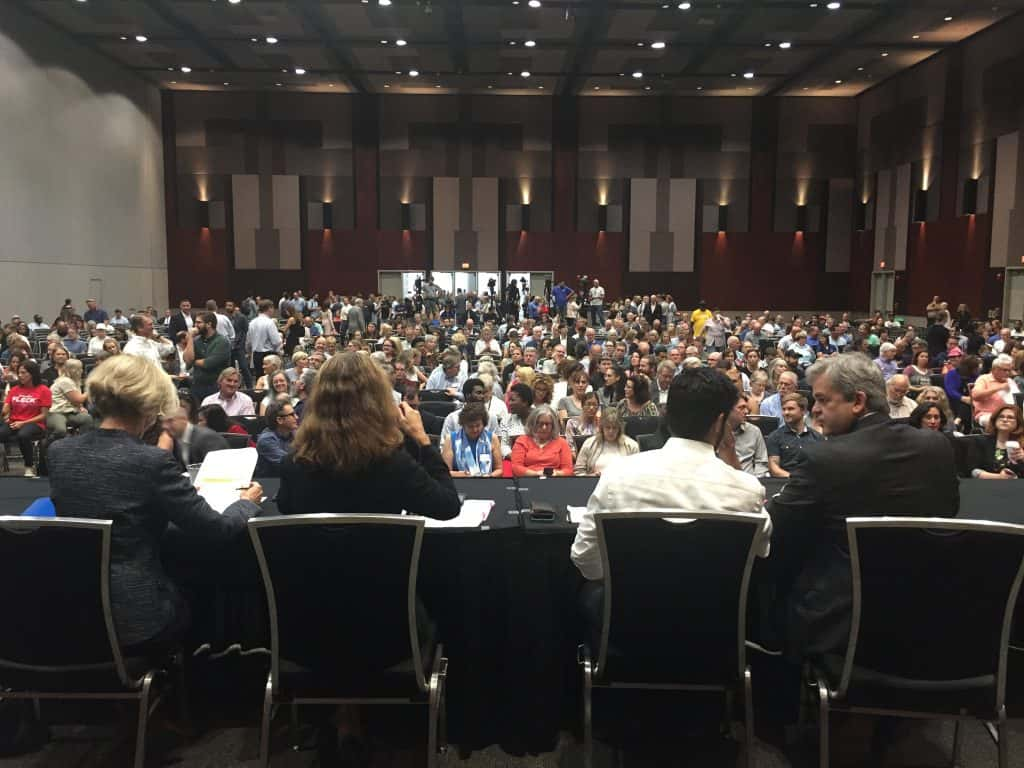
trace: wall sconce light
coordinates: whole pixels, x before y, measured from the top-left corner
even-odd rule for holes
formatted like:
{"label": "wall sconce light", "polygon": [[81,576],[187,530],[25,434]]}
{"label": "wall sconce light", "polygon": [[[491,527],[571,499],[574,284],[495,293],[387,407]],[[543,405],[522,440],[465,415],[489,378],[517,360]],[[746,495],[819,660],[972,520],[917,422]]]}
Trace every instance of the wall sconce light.
{"label": "wall sconce light", "polygon": [[526,232],[530,231],[530,203],[523,203],[521,206],[521,231]]}
{"label": "wall sconce light", "polygon": [[210,205],[209,201],[198,201],[198,220],[200,228],[207,229],[210,227]]}
{"label": "wall sconce light", "polygon": [[796,205],[796,231],[803,233],[807,228],[808,214],[807,214],[807,205]]}
{"label": "wall sconce light", "polygon": [[466,270],[470,269],[470,263],[468,262],[462,262],[460,267],[464,270]]}
{"label": "wall sconce light", "polygon": [[854,213],[856,231],[862,231],[866,230],[868,202],[862,202],[857,204]]}
{"label": "wall sconce light", "polygon": [[717,231],[721,233],[727,231],[728,225],[728,215],[729,205],[719,205],[718,210],[718,214]]}
{"label": "wall sconce light", "polygon": [[333,204],[325,201],[322,206],[322,228],[325,230],[329,230],[333,229]]}
{"label": "wall sconce light", "polygon": [[598,231],[603,232],[607,231],[608,217],[608,208],[607,204],[599,204],[598,211]]}
{"label": "wall sconce light", "polygon": [[412,207],[411,203],[402,203],[401,204],[401,230],[410,230],[412,227]]}
{"label": "wall sconce light", "polygon": [[928,190],[917,190],[914,195],[913,208],[913,222],[924,222],[927,220],[928,206]]}
{"label": "wall sconce light", "polygon": [[963,203],[963,215],[973,215],[977,213],[978,184],[978,179],[974,178],[966,179],[964,184]]}

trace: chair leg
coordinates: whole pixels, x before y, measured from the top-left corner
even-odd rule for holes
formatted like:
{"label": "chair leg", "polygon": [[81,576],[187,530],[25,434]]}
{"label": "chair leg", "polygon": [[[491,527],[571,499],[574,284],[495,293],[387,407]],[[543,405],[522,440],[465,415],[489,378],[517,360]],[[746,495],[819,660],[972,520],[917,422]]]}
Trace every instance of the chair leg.
{"label": "chair leg", "polygon": [[818,683],[819,705],[819,764],[820,768],[829,768],[829,695],[827,686],[824,681],[819,678]]}
{"label": "chair leg", "polygon": [[181,726],[190,737],[193,732],[193,726],[188,699],[188,690],[186,682],[185,665],[185,656],[182,650],[174,655],[172,662],[175,668],[175,683],[177,690],[178,715],[181,722]]}
{"label": "chair leg", "polygon": [[1008,731],[1006,717],[1005,706],[1000,710],[997,726],[997,731],[998,741],[997,745],[998,753],[998,768],[1009,768]]}
{"label": "chair leg", "polygon": [[154,672],[149,672],[144,678],[141,686],[138,711],[138,716],[134,763],[134,768],[144,768],[145,762],[145,755],[146,735],[149,712],[149,699],[154,676]]}
{"label": "chair leg", "polygon": [[593,768],[594,764],[593,753],[592,710],[593,676],[592,662],[588,652],[581,647],[580,652],[580,663],[583,679],[583,732],[584,742],[583,747],[585,768]]}
{"label": "chair leg", "polygon": [[428,686],[428,730],[427,763],[428,768],[435,768],[437,763],[439,722],[441,698],[441,683],[440,673],[442,658],[442,647],[437,647]]}
{"label": "chair leg", "polygon": [[953,748],[952,764],[953,768],[961,768],[962,760],[962,720],[958,719],[954,723]]}
{"label": "chair leg", "polygon": [[746,667],[744,674],[744,705],[745,727],[745,740],[744,747],[746,768],[754,768],[755,762],[755,736],[754,717],[752,695],[752,674],[750,668]]}
{"label": "chair leg", "polygon": [[273,681],[272,672],[269,672],[267,680],[263,704],[260,733],[259,762],[261,768],[266,768],[269,766],[270,736],[270,725],[273,697]]}

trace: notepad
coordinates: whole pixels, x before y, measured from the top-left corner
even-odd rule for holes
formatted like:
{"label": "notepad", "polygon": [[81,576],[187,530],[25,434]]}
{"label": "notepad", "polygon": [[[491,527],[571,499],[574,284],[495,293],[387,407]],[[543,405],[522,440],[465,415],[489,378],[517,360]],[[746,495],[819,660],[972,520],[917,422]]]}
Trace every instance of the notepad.
{"label": "notepad", "polygon": [[487,518],[494,505],[494,500],[472,500],[468,499],[462,502],[459,515],[455,518],[448,520],[439,520],[428,517],[425,522],[425,528],[479,528]]}
{"label": "notepad", "polygon": [[213,451],[207,454],[194,481],[197,492],[204,498],[211,507],[221,513],[241,497],[239,489],[250,486],[258,459],[257,450],[252,448]]}

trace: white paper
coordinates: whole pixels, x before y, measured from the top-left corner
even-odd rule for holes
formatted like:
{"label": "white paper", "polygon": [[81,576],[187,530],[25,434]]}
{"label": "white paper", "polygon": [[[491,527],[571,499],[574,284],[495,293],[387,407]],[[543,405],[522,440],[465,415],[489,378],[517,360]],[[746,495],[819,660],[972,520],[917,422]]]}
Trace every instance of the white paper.
{"label": "white paper", "polygon": [[245,448],[214,451],[207,454],[201,466],[194,482],[197,491],[211,507],[221,513],[229,506],[240,498],[240,489],[250,485],[258,459],[256,448]]}
{"label": "white paper", "polygon": [[465,499],[462,504],[459,515],[455,518],[450,520],[439,520],[428,517],[425,522],[425,527],[430,528],[478,528],[487,518],[494,505],[494,500],[475,500]]}
{"label": "white paper", "polygon": [[579,524],[582,522],[583,514],[588,510],[586,506],[567,506],[567,510],[569,514],[569,521],[575,524]]}

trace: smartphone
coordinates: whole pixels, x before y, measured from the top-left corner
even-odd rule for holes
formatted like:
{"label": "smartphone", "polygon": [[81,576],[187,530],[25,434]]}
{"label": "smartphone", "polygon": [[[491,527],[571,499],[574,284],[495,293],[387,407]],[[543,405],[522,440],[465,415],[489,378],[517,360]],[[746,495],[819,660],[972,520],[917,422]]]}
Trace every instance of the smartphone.
{"label": "smartphone", "polygon": [[553,468],[549,467],[547,467],[543,469],[543,475],[546,477],[552,477],[554,472]]}

